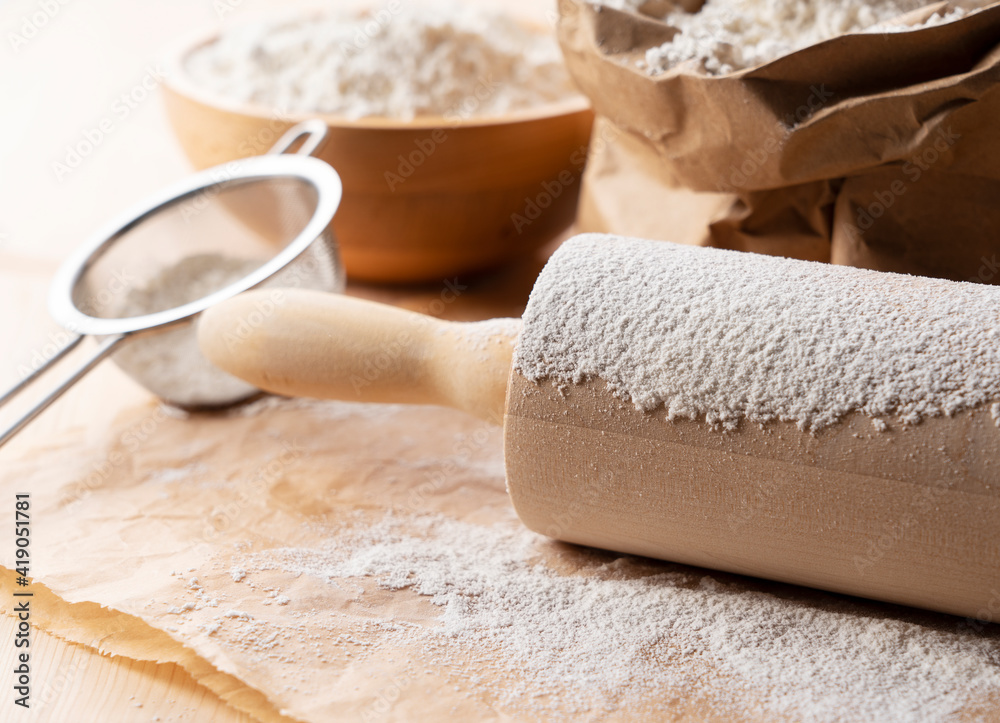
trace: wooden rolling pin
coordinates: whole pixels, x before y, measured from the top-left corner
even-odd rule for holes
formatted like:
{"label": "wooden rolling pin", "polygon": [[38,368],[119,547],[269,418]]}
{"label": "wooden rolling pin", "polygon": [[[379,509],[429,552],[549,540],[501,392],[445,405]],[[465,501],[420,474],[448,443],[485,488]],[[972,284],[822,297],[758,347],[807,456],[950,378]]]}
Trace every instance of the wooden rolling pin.
{"label": "wooden rolling pin", "polygon": [[220,367],[262,389],[285,395],[452,406],[504,426],[507,484],[516,510],[528,528],[561,540],[988,620],[1000,617],[1000,338],[1000,289],[724,251],[590,235],[569,240],[552,258],[533,289],[521,330],[514,319],[462,325],[356,299],[307,291],[252,291],[204,312],[198,333],[204,353]]}

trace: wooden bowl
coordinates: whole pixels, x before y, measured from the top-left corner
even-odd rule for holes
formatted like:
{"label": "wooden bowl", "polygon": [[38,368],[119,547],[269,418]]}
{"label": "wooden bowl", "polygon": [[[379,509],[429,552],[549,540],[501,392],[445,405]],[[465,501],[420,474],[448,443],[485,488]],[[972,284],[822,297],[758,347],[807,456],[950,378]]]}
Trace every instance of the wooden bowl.
{"label": "wooden bowl", "polygon": [[225,99],[195,84],[184,70],[189,54],[217,39],[217,32],[184,44],[169,55],[164,97],[169,119],[189,159],[199,170],[265,152],[286,129],[306,118],[322,118],[329,127],[328,141],[317,156],[332,165],[341,176],[344,189],[343,202],[333,222],[348,276],[358,280],[381,282],[439,281],[459,274],[488,269],[533,252],[567,228],[575,217],[580,182],[594,116],[583,96],[502,116],[421,117],[411,121],[377,118],[350,120],[326,114],[291,114]]}

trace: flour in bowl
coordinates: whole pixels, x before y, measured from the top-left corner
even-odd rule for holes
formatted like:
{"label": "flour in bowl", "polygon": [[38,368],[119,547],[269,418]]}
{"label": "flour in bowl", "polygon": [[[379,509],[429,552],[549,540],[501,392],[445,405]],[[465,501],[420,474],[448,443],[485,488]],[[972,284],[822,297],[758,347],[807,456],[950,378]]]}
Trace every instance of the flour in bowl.
{"label": "flour in bowl", "polygon": [[575,93],[562,62],[559,48],[550,33],[530,29],[504,14],[469,3],[438,2],[427,4],[393,0],[382,8],[363,13],[325,15],[243,25],[226,30],[219,39],[190,54],[186,67],[191,79],[222,96],[291,113],[326,113],[353,119],[375,116],[406,120],[421,116],[497,115],[572,97]]}

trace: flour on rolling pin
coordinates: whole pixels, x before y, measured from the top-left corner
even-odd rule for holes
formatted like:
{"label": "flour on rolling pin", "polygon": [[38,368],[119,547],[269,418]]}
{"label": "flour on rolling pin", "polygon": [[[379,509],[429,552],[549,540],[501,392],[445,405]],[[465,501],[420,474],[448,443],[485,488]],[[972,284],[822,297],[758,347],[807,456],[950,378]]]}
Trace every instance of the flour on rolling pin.
{"label": "flour on rolling pin", "polygon": [[586,234],[561,246],[540,276],[527,307],[514,365],[530,381],[572,384],[601,379],[613,393],[647,412],[663,407],[669,420],[688,418],[732,431],[743,421],[762,424],[777,420],[795,423],[801,430],[818,431],[857,411],[869,416],[878,431],[886,428],[885,418],[907,425],[991,403],[1000,398],[1000,291],[995,287],[878,272],[722,250]]}

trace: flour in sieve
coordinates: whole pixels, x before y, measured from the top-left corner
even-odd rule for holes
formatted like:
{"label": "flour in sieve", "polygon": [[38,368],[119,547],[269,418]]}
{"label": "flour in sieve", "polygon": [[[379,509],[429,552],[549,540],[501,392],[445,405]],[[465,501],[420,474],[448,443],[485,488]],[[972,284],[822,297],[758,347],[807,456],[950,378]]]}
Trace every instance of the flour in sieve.
{"label": "flour in sieve", "polygon": [[[215,367],[201,353],[193,327],[182,326],[128,342],[113,356],[117,365],[159,397],[176,404],[196,406],[221,398],[236,398],[253,394],[255,388]],[[143,286],[130,289],[115,312],[117,317],[133,317],[170,309],[205,297],[244,277],[262,265],[263,261],[233,258],[214,254],[200,254],[187,257],[163,269]]]}
{"label": "flour in sieve", "polygon": [[948,415],[1000,400],[1000,291],[998,287],[902,275],[747,253],[591,234],[569,240],[551,257],[531,293],[514,359],[515,369],[530,381],[569,384],[600,378],[613,392],[646,412],[665,407],[668,419],[689,418],[732,429],[744,419],[758,424],[778,420],[796,423],[801,430],[819,430],[854,412],[913,425],[925,417]]}
{"label": "flour in sieve", "polygon": [[372,116],[406,119],[429,115],[458,117],[500,114],[570,97],[575,94],[554,38],[548,33],[531,31],[505,14],[472,4],[440,1],[429,4],[394,0],[383,7],[366,13],[342,13],[238,26],[226,30],[218,40],[194,52],[187,61],[187,71],[195,82],[228,98],[268,106],[286,112],[323,112],[354,119]]}

